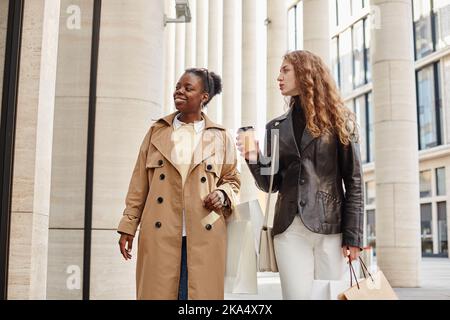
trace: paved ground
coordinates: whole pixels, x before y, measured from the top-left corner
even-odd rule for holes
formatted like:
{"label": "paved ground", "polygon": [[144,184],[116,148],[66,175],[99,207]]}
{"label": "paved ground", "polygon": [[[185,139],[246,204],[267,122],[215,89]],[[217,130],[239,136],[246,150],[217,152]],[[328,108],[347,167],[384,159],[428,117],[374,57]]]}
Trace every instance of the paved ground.
{"label": "paved ground", "polygon": [[[393,288],[396,292],[401,300],[450,300],[450,259],[446,258],[423,258],[422,263],[422,276],[420,288]],[[247,300],[279,300],[282,298],[279,278],[277,273],[262,273],[258,275],[258,295],[234,294],[226,294],[224,299]]]}

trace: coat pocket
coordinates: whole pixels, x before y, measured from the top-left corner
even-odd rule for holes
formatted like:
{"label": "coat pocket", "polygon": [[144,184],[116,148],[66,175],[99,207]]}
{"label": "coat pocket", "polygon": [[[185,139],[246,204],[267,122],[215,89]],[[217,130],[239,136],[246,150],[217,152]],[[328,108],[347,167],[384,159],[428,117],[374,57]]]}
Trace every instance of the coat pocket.
{"label": "coat pocket", "polygon": [[320,223],[336,224],[340,224],[341,220],[342,202],[340,201],[334,196],[328,193],[321,191],[317,191],[317,197],[319,208]]}

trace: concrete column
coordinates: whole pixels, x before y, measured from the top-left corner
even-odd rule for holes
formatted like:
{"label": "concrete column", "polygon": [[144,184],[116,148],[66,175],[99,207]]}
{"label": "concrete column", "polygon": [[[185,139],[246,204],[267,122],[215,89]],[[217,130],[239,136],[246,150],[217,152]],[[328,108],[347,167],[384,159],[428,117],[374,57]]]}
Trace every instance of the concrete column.
{"label": "concrete column", "polygon": [[[241,126],[248,126],[253,125],[256,129],[258,118],[258,113],[256,110],[256,98],[258,95],[257,81],[256,76],[258,72],[257,57],[257,12],[258,0],[244,0],[242,3],[242,96],[241,119]],[[255,185],[254,180],[247,166],[241,166],[242,173],[240,198],[241,202],[244,202],[256,199],[258,194],[258,190]]]}
{"label": "concrete column", "polygon": [[191,21],[196,24],[196,61],[197,67],[202,68],[206,68],[208,65],[208,27],[209,23],[208,18],[208,10],[209,0],[197,0],[196,7],[196,20]]}
{"label": "concrete column", "polygon": [[241,27],[241,14],[242,0],[224,0],[223,43],[223,81],[224,85],[222,102],[223,108],[223,125],[228,129],[236,131],[240,120],[240,92],[241,90],[240,85],[241,81],[235,76],[241,73],[241,56],[241,37],[240,33]]}
{"label": "concrete column", "polygon": [[[175,110],[173,99],[173,93],[175,86],[175,24],[170,23],[165,26],[164,35],[165,50],[164,57],[164,114],[168,114]],[[168,17],[175,17],[175,5],[173,0],[165,0],[165,12]]]}
{"label": "concrete column", "polygon": [[10,251],[8,289],[8,299],[46,299],[48,238],[51,176],[51,164],[53,124],[58,36],[60,0],[47,0],[25,1],[24,13],[20,76],[18,97],[17,114],[11,218]]}
{"label": "concrete column", "polygon": [[[216,73],[222,77],[222,48],[223,20],[223,0],[209,0],[208,21],[209,30],[208,37],[208,70]],[[222,123],[222,96],[218,95],[208,104],[207,113],[211,120],[218,123]]]}
{"label": "concrete column", "polygon": [[413,49],[412,12],[411,1],[407,0],[394,1],[372,0],[371,4],[375,9],[376,16],[374,21],[378,23],[372,31],[372,49],[374,110],[376,193],[376,221],[377,263],[392,285],[398,287],[419,287],[421,254],[419,196],[417,122],[414,60]]}
{"label": "concrete column", "polygon": [[278,84],[276,80],[278,76],[283,57],[287,52],[288,48],[287,33],[287,4],[288,0],[267,0],[267,14],[268,18],[267,35],[267,59],[268,63],[267,70],[267,120],[270,120],[284,113],[284,107],[286,104],[279,90]]}
{"label": "concrete column", "polygon": [[304,49],[315,53],[323,59],[327,65],[330,65],[330,22],[329,18],[330,4],[329,0],[303,0],[303,28],[304,32],[303,36],[304,46],[303,44]]}
{"label": "concrete column", "polygon": [[132,262],[126,262],[121,258],[117,248],[118,235],[116,229],[124,208],[124,201],[133,168],[137,157],[140,145],[154,118],[162,117],[162,104],[164,92],[161,76],[164,70],[163,57],[161,53],[164,43],[164,27],[163,23],[164,1],[135,0],[131,3],[127,0],[109,0],[103,2],[98,72],[97,105],[94,165],[93,223],[91,265],[91,299],[135,299],[135,270],[136,252],[135,248]]}
{"label": "concrete column", "polygon": [[185,69],[189,68],[196,67],[196,32],[197,28],[196,21],[197,20],[196,15],[197,13],[196,8],[196,4],[197,0],[190,0],[189,3],[192,18],[191,22],[186,24],[186,31],[185,54]]}

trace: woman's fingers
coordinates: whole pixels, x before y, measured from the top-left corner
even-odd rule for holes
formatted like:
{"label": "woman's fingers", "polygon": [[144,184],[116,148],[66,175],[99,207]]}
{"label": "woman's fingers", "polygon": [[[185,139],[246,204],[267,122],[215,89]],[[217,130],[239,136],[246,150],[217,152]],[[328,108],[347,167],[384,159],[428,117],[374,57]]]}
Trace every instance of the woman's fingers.
{"label": "woman's fingers", "polygon": [[127,260],[127,256],[125,248],[125,240],[122,236],[119,242],[120,251],[125,260]]}
{"label": "woman's fingers", "polygon": [[130,260],[132,257],[131,253],[132,251],[133,238],[132,237],[128,237],[127,255]]}
{"label": "woman's fingers", "polygon": [[344,258],[347,258],[348,257],[347,248],[348,247],[342,247],[342,251]]}

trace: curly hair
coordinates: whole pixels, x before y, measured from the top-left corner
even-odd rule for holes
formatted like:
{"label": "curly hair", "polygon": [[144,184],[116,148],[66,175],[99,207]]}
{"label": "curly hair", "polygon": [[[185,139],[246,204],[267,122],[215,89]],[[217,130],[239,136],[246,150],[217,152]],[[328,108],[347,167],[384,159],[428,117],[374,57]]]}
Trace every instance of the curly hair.
{"label": "curly hair", "polygon": [[[316,138],[325,134],[336,134],[342,144],[349,145],[351,141],[359,140],[356,118],[354,113],[346,107],[341,97],[338,89],[329,69],[320,57],[306,50],[300,50],[287,53],[283,59],[293,65],[297,85],[300,92],[299,96],[301,104],[305,113],[306,122],[306,126],[312,136]],[[290,101],[290,107],[294,106],[294,96]]]}

